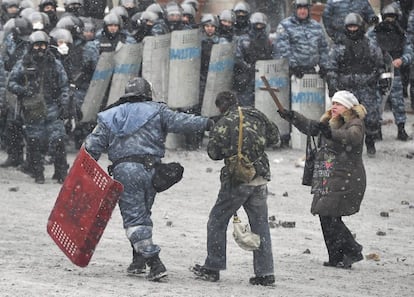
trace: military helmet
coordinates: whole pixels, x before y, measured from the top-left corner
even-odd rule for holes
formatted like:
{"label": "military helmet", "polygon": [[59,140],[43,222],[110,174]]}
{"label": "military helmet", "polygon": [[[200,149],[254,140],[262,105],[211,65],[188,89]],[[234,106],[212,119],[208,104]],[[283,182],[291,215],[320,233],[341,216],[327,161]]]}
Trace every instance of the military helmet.
{"label": "military helmet", "polygon": [[165,14],[165,11],[161,5],[157,3],[153,3],[147,7],[145,11],[150,11],[156,13],[159,17],[160,18],[164,18]]}
{"label": "military helmet", "polygon": [[18,35],[20,39],[24,40],[28,40],[29,36],[33,31],[33,27],[31,22],[27,19],[23,17],[20,16],[20,17],[15,18],[13,32]]}
{"label": "military helmet", "polygon": [[294,7],[296,8],[305,6],[309,7],[312,6],[312,0],[295,0],[294,3]]}
{"label": "military helmet", "polygon": [[71,32],[69,30],[61,28],[55,28],[49,33],[50,37],[54,39],[56,42],[60,40],[63,41],[68,44],[72,44],[73,42],[73,40]]}
{"label": "military helmet", "polygon": [[39,10],[41,11],[43,10],[45,6],[50,5],[54,6],[56,9],[58,5],[56,0],[40,0],[39,4],[38,7],[39,5]]}
{"label": "military helmet", "polygon": [[64,0],[64,6],[66,7],[70,5],[77,4],[81,6],[85,5],[84,4],[84,0]]}
{"label": "military helmet", "polygon": [[35,5],[33,2],[34,1],[28,0],[22,0],[19,5],[19,7],[21,10],[27,8],[31,8],[35,9],[36,6]]}
{"label": "military helmet", "polygon": [[121,27],[122,29],[122,20],[120,16],[115,13],[110,13],[106,15],[103,20],[104,24],[104,26],[113,25],[118,25],[120,29]]}
{"label": "military helmet", "polygon": [[204,24],[210,24],[216,27],[216,29],[219,25],[219,22],[218,17],[214,15],[209,13],[210,14],[204,14],[202,18],[201,19],[201,23]]}
{"label": "military helmet", "polygon": [[181,5],[182,9],[183,16],[184,15],[189,15],[194,18],[195,18],[196,14],[196,10],[194,8],[191,4],[187,3],[188,4],[183,4]]}
{"label": "military helmet", "polygon": [[143,97],[147,100],[152,100],[152,88],[149,82],[145,79],[141,77],[135,77],[128,81],[128,82],[125,87],[125,93],[122,97],[122,98],[131,97]]}
{"label": "military helmet", "polygon": [[363,28],[364,21],[362,17],[357,13],[349,13],[345,18],[344,22],[345,26],[346,27],[350,25],[355,25],[361,28],[362,26]]}
{"label": "military helmet", "polygon": [[139,18],[140,20],[145,21],[150,21],[154,23],[155,22],[159,19],[159,17],[156,13],[149,11],[146,11],[142,12]]}
{"label": "military helmet", "polygon": [[382,9],[381,14],[382,20],[383,20],[388,16],[394,17],[397,19],[401,17],[401,10],[397,7],[391,3],[392,4],[390,4],[386,6]]}
{"label": "military helmet", "polygon": [[50,39],[48,35],[43,31],[34,31],[29,37],[29,41],[32,45],[33,44],[41,42],[48,44],[49,44]]}
{"label": "military helmet", "polygon": [[224,9],[219,15],[219,20],[222,21],[228,21],[234,23],[235,23],[236,19],[235,15],[233,11],[229,9]]}
{"label": "military helmet", "polygon": [[196,12],[199,10],[199,2],[196,0],[185,0],[182,2],[182,6],[184,4],[188,4],[192,5]]}
{"label": "military helmet", "polygon": [[58,28],[62,28],[66,29],[70,31],[73,37],[83,34],[84,27],[84,23],[83,22],[80,18],[73,15],[66,15],[61,17],[61,18],[57,23],[55,27]]}
{"label": "military helmet", "polygon": [[237,14],[238,11],[241,11],[247,13],[245,14],[250,14],[251,10],[250,6],[247,2],[243,1],[240,1],[235,4],[233,8],[233,11]]}
{"label": "military helmet", "polygon": [[250,17],[250,22],[252,25],[257,24],[262,24],[266,25],[268,24],[268,20],[267,16],[263,13],[259,12],[254,12]]}

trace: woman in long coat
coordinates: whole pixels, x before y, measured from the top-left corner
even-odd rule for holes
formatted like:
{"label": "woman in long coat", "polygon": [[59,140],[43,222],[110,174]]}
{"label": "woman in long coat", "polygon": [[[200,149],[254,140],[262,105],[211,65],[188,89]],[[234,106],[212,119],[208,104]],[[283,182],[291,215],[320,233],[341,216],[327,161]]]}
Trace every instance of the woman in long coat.
{"label": "woman in long coat", "polygon": [[355,96],[348,91],[337,91],[332,98],[332,107],[324,113],[319,121],[311,120],[294,111],[279,111],[281,117],[290,122],[303,133],[313,136],[319,136],[318,147],[315,162],[315,167],[313,175],[311,192],[314,196],[310,212],[315,215],[319,215],[322,229],[330,260],[323,265],[341,268],[350,268],[352,264],[363,259],[362,252],[362,245],[356,242],[353,236],[342,220],[342,216],[348,216],[358,212],[363,198],[366,186],[366,176],[362,158],[363,145],[365,129],[363,120],[366,114],[365,106],[361,105]]}

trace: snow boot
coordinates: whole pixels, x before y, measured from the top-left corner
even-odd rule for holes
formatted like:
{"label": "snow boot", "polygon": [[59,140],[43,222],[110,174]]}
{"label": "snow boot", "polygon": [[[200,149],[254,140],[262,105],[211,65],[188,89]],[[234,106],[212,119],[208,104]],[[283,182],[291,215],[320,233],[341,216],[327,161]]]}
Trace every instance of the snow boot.
{"label": "snow boot", "polygon": [[54,156],[53,154],[54,168],[54,173],[52,177],[52,179],[56,179],[58,183],[62,184],[64,181],[67,175],[67,171],[69,167],[68,163],[67,162],[67,156],[65,148],[65,145],[63,141],[59,139],[56,144],[56,150]]}
{"label": "snow boot", "polygon": [[275,279],[274,275],[267,275],[265,276],[259,276],[253,277],[249,279],[250,284],[255,285],[270,286],[274,285],[275,281]]}
{"label": "snow boot", "polygon": [[136,275],[145,273],[146,267],[146,260],[142,255],[142,254],[135,251],[135,249],[133,249],[133,258],[132,262],[127,269],[127,273],[129,274]]}
{"label": "snow boot", "polygon": [[376,152],[375,143],[375,136],[373,135],[367,135],[365,141],[366,146],[367,150],[367,153],[368,157],[375,157]]}
{"label": "snow boot", "polygon": [[197,264],[189,269],[196,275],[198,279],[201,279],[207,281],[214,282],[218,281],[220,277],[219,272],[218,270],[212,270],[198,264]]}
{"label": "snow boot", "polygon": [[23,163],[23,156],[22,154],[10,153],[7,158],[4,162],[0,164],[0,167],[4,168],[13,167],[17,167]]}
{"label": "snow boot", "polygon": [[147,274],[147,279],[151,281],[159,281],[163,278],[167,276],[167,271],[164,265],[161,261],[158,254],[148,259],[147,258],[146,264],[150,267],[150,271],[148,275]]}
{"label": "snow boot", "polygon": [[398,132],[397,139],[403,141],[407,141],[409,137],[408,136],[408,135],[405,130],[405,123],[400,123],[396,126],[398,126]]}

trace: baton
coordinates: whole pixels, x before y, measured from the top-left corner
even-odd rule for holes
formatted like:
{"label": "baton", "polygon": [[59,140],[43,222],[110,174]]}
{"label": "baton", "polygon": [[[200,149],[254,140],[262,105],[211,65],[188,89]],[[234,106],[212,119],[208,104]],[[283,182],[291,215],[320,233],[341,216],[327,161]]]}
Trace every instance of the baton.
{"label": "baton", "polygon": [[282,112],[285,110],[283,106],[280,102],[276,95],[275,90],[278,91],[278,89],[275,89],[271,87],[266,77],[265,76],[261,76],[261,80],[262,80],[265,86],[265,87],[259,89],[267,90],[270,94],[273,100],[277,106],[278,110],[279,110]]}

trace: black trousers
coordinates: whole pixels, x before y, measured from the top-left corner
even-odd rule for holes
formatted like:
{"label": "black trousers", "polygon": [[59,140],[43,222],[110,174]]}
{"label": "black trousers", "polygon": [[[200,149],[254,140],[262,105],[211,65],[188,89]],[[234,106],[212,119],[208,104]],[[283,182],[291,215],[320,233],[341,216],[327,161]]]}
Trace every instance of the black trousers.
{"label": "black trousers", "polygon": [[320,216],[320,220],[323,234],[329,257],[329,262],[335,264],[343,260],[343,255],[354,256],[361,252],[362,247],[355,239],[352,234],[344,223],[341,217]]}

